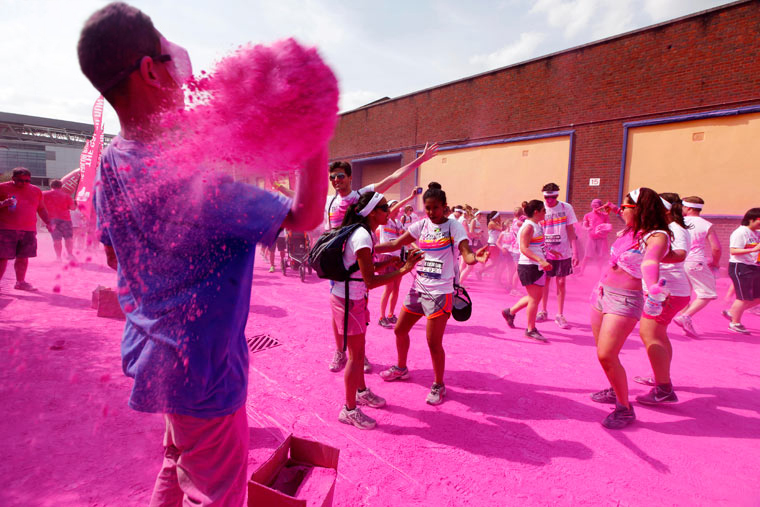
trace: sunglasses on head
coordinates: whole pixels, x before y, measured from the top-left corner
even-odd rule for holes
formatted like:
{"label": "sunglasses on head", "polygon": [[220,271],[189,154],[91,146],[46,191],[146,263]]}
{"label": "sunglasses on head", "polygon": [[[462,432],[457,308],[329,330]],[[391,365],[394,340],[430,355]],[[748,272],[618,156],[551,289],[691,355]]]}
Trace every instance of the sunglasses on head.
{"label": "sunglasses on head", "polygon": [[345,173],[334,173],[336,174],[331,174],[329,175],[329,179],[332,181],[338,180],[342,180],[346,178],[347,177]]}

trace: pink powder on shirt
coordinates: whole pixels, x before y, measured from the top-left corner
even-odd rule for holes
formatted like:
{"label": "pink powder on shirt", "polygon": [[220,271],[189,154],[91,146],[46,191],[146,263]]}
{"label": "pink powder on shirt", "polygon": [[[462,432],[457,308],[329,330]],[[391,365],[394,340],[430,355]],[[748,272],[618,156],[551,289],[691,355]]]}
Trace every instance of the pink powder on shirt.
{"label": "pink powder on shirt", "polygon": [[609,217],[607,213],[598,208],[599,209],[593,210],[585,215],[583,221],[583,225],[588,229],[590,237],[594,239],[605,238],[611,229],[611,225],[609,228],[599,226],[609,223]]}
{"label": "pink powder on shirt", "polygon": [[333,133],[337,120],[339,91],[336,77],[314,48],[306,48],[290,37],[268,46],[247,44],[242,46],[216,64],[215,69],[188,83],[190,108],[168,113],[162,118],[162,125],[169,134],[160,139],[155,153],[161,153],[162,163],[182,173],[195,172],[199,167],[230,172],[237,176],[262,176],[284,169],[296,169],[325,145]]}

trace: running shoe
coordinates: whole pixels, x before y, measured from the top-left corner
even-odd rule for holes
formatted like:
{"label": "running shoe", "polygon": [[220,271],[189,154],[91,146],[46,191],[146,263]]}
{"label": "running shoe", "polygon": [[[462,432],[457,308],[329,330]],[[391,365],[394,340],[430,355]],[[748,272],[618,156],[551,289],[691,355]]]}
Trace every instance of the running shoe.
{"label": "running shoe", "polygon": [[531,330],[526,329],[525,332],[525,336],[541,342],[548,342],[548,340],[536,329],[538,328],[534,328]]}
{"label": "running shoe", "polygon": [[618,401],[615,393],[612,387],[600,391],[590,395],[591,400],[598,403],[614,404]]}
{"label": "running shoe", "polygon": [[446,393],[446,389],[444,385],[440,384],[434,383],[431,388],[431,389],[426,398],[426,403],[433,405],[437,405],[441,404]]}
{"label": "running shoe", "polygon": [[668,392],[657,386],[654,386],[646,395],[637,395],[636,400],[640,403],[646,405],[656,405],[673,403],[677,403],[678,399],[674,390]]}
{"label": "running shoe", "polygon": [[735,323],[733,322],[728,325],[729,330],[733,331],[737,333],[748,335],[752,333],[748,330],[740,323]]}
{"label": "running shoe", "polygon": [[364,364],[363,369],[365,373],[371,373],[373,367],[372,366],[365,354],[364,360]]}
{"label": "running shoe", "polygon": [[378,324],[382,327],[387,328],[391,328],[393,327],[390,321],[386,317],[382,317],[381,319],[380,317]]}
{"label": "running shoe", "polygon": [[269,273],[274,273],[275,271],[275,267],[273,266],[271,266],[269,270]]}
{"label": "running shoe", "polygon": [[733,321],[733,317],[732,316],[729,312],[728,310],[722,310],[721,313],[721,315],[725,318],[730,321]]}
{"label": "running shoe", "polygon": [[380,408],[386,405],[386,400],[383,398],[373,393],[370,389],[371,388],[367,388],[363,391],[357,391],[356,396],[356,403],[359,405],[368,406],[372,408]]}
{"label": "running shoe", "polygon": [[408,368],[402,369],[394,365],[388,369],[380,373],[381,378],[385,381],[405,380],[409,378],[409,373]]}
{"label": "running shoe", "polygon": [[567,329],[570,327],[567,321],[563,315],[559,314],[555,317],[555,321],[556,325],[562,329]]}
{"label": "running shoe", "polygon": [[614,411],[602,421],[602,425],[609,429],[621,429],[631,424],[636,418],[633,406],[627,408],[617,402]]}
{"label": "running shoe", "polygon": [[396,324],[398,320],[397,316],[393,315],[392,314],[389,318],[388,316],[388,322],[395,325]]}
{"label": "running shoe", "polygon": [[29,283],[25,281],[17,281],[15,284],[14,288],[17,290],[30,291],[36,291],[38,290]]}
{"label": "running shoe", "polygon": [[515,315],[511,313],[510,309],[509,308],[505,309],[501,312],[501,313],[507,324],[510,328],[514,329],[515,327],[514,323]]}
{"label": "running shoe", "polygon": [[633,376],[633,381],[640,384],[650,386],[655,386],[656,384],[653,377],[649,376],[648,377],[640,376],[635,376],[634,378]]}
{"label": "running shoe", "polygon": [[360,429],[373,429],[376,425],[376,421],[362,412],[358,406],[354,409],[350,410],[344,405],[339,415],[338,420],[343,423],[352,425]]}
{"label": "running shoe", "polygon": [[336,372],[341,371],[344,367],[347,361],[346,356],[342,351],[336,350],[332,359],[329,365],[329,371]]}
{"label": "running shoe", "polygon": [[691,337],[698,338],[699,336],[694,327],[690,316],[679,315],[673,319],[674,323],[683,329],[686,335]]}
{"label": "running shoe", "polygon": [[536,316],[536,322],[544,322],[548,320],[548,313],[544,311],[539,311]]}

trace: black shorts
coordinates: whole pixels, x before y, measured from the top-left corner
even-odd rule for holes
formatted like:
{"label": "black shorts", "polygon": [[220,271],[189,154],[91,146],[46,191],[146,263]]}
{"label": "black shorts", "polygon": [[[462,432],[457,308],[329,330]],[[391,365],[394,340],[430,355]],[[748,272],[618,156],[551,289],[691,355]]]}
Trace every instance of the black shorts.
{"label": "black shorts", "polygon": [[561,259],[557,260],[553,259],[548,259],[548,261],[552,266],[552,270],[546,272],[547,277],[564,277],[568,276],[573,273],[572,263],[572,259],[568,258],[569,259]]}
{"label": "black shorts", "polygon": [[737,300],[748,301],[760,299],[760,266],[745,264],[741,263],[729,262],[728,273],[733,283],[735,290]]}
{"label": "black shorts", "polygon": [[282,252],[286,250],[286,238],[281,236],[277,238],[276,243],[276,247],[278,251]]}
{"label": "black shorts", "polygon": [[73,231],[72,222],[60,219],[52,219],[51,223],[54,227],[52,231],[51,230],[51,235],[54,240],[59,241],[62,239],[71,239],[73,236]]}
{"label": "black shorts", "polygon": [[523,264],[518,264],[518,276],[520,281],[523,286],[534,285],[544,286],[546,280],[544,271],[537,265],[531,264],[527,265]]}
{"label": "black shorts", "polygon": [[30,231],[4,230],[0,230],[0,259],[8,259],[36,257],[37,243],[36,232]]}

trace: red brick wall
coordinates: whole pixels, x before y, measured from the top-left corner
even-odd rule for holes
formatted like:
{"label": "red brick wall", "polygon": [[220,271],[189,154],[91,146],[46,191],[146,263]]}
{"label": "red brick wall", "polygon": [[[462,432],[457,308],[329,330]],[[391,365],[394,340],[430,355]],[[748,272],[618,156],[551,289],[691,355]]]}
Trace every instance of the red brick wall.
{"label": "red brick wall", "polygon": [[[632,121],[760,104],[760,62],[756,44],[760,37],[760,1],[748,1],[561,53],[399,98],[342,115],[330,147],[331,159],[356,158],[403,151],[402,165],[409,162],[426,141],[436,140],[445,144],[460,144],[498,138],[507,138],[565,130],[575,130],[570,201],[578,210],[585,210],[593,197],[617,201],[620,168],[623,146],[623,124]],[[601,187],[588,187],[588,180],[601,177]]]}

